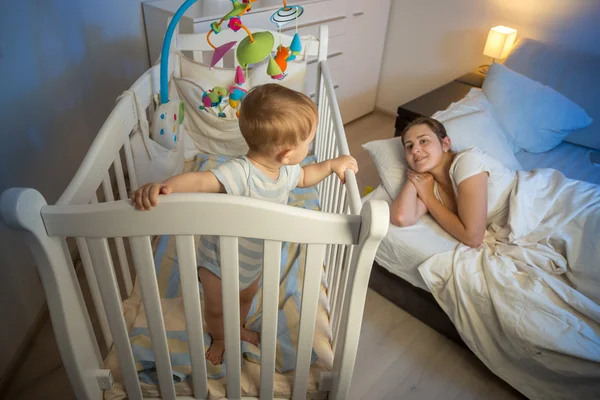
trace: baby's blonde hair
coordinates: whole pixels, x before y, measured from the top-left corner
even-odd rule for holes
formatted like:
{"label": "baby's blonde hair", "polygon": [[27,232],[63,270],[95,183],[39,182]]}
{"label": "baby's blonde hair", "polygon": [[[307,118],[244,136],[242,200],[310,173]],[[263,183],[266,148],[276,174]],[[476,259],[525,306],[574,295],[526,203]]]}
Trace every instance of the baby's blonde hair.
{"label": "baby's blonde hair", "polygon": [[240,130],[251,151],[273,154],[278,151],[291,149],[297,146],[301,140],[305,140],[311,133],[318,121],[318,113],[315,105],[308,96],[275,83],[258,86],[250,90],[244,99],[240,110],[239,121]]}

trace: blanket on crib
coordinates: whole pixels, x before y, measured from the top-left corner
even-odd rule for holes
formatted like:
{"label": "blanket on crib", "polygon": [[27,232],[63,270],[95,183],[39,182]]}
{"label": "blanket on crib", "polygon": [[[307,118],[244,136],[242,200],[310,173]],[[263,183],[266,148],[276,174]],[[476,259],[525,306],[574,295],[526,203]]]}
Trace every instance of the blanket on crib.
{"label": "blanket on crib", "polygon": [[455,250],[435,255],[420,265],[419,270],[431,292],[453,322],[467,345],[493,372],[531,399],[599,399],[600,393],[600,187],[588,183],[567,179],[558,170],[540,169],[531,172],[519,171],[516,185],[510,196],[510,211],[507,226],[490,226],[481,247],[473,249],[461,244]]}
{"label": "blanket on crib", "polygon": [[[186,379],[191,372],[191,360],[189,352],[179,272],[175,248],[175,238],[171,236],[162,236],[159,240],[155,256],[155,263],[173,373],[174,382],[179,383]],[[306,246],[284,242],[282,246],[280,284],[276,365],[277,372],[284,373],[295,369],[296,351],[303,277],[306,253]],[[158,384],[154,355],[145,314],[142,306],[136,318],[130,336],[131,345],[140,380],[149,384]],[[288,204],[314,210],[320,210],[316,188],[302,189],[298,188],[291,193]],[[257,332],[261,332],[262,316],[262,292],[260,288],[253,301],[245,327]],[[209,170],[232,157],[198,154],[194,170],[200,171]],[[246,342],[241,342],[242,354],[247,360],[258,363],[260,359],[260,349]],[[216,366],[207,361],[207,370],[209,378],[218,379],[226,375],[226,364],[224,359],[224,364]],[[211,342],[210,336],[206,331],[206,324],[204,330],[205,352]],[[304,160],[303,164],[315,162],[317,158],[310,156]],[[199,282],[203,314],[204,308],[202,286]],[[313,349],[312,364],[317,360],[317,354]]]}

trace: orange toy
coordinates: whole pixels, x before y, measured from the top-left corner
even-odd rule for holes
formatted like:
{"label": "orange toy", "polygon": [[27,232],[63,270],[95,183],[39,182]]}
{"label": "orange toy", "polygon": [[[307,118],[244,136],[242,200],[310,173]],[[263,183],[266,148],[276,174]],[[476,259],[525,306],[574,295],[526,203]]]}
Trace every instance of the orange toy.
{"label": "orange toy", "polygon": [[275,56],[275,61],[280,68],[282,72],[286,72],[285,71],[287,67],[287,59],[289,55],[289,49],[281,45],[280,45]]}

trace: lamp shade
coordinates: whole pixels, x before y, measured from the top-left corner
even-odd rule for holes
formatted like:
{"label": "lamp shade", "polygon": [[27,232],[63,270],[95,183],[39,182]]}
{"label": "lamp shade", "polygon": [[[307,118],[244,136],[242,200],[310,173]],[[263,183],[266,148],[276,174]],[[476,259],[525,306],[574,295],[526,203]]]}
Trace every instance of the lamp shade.
{"label": "lamp shade", "polygon": [[490,29],[484,49],[484,55],[497,59],[504,59],[510,51],[516,39],[517,34],[517,30],[503,26],[497,26]]}

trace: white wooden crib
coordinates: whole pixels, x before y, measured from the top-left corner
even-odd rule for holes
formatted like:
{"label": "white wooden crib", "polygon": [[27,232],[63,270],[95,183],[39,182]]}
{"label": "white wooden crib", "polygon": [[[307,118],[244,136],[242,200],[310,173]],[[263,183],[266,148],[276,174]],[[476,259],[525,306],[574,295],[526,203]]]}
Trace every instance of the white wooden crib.
{"label": "white wooden crib", "polygon": [[[299,399],[306,397],[319,288],[324,264],[334,356],[333,369],[322,376],[319,389],[334,399],[347,399],[354,367],[369,277],[375,253],[388,228],[388,206],[383,202],[368,202],[362,205],[354,173],[348,170],[344,186],[333,175],[318,187],[322,212],[268,203],[247,198],[213,194],[176,194],[165,197],[152,212],[137,212],[127,199],[129,192],[138,188],[129,136],[139,120],[132,96],[123,96],[118,102],[101,129],[72,181],[55,205],[47,205],[41,194],[34,189],[12,188],[1,194],[1,217],[11,228],[21,231],[34,256],[44,288],[61,356],[71,384],[78,399],[99,399],[111,384],[110,370],[106,370],[72,261],[67,240],[74,239],[83,265],[106,347],[115,347],[128,398],[141,399],[142,395],[122,310],[122,297],[130,296],[136,278],[140,285],[156,359],[161,399],[183,398],[175,393],[150,238],[156,235],[175,235],[193,372],[194,396],[185,398],[203,399],[208,396],[194,240],[194,235],[216,235],[220,237],[221,247],[227,378],[227,399],[243,399],[240,382],[239,301],[230,293],[238,293],[238,236],[265,239],[263,282],[263,313],[260,370],[260,399],[273,399],[273,377],[275,368],[278,284],[282,242],[305,243],[308,247],[300,316],[300,328],[292,398]],[[318,57],[317,101],[319,110],[319,126],[314,151],[319,161],[349,152],[327,62],[327,27],[321,27],[318,47],[308,51]],[[159,68],[156,64],[131,87],[149,113],[154,110],[153,98],[159,89]],[[195,51],[198,56],[206,49],[203,34],[176,35],[175,46],[182,51]],[[176,75],[178,62],[175,56],[172,73]],[[114,264],[109,238],[116,251]],[[132,256],[134,268],[129,268],[128,253]]]}

